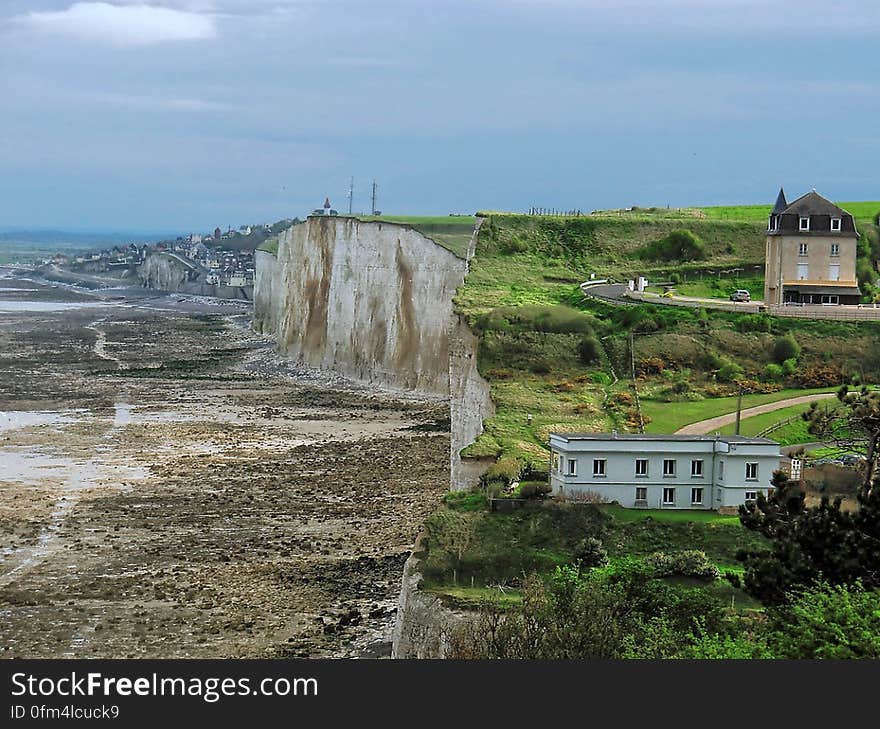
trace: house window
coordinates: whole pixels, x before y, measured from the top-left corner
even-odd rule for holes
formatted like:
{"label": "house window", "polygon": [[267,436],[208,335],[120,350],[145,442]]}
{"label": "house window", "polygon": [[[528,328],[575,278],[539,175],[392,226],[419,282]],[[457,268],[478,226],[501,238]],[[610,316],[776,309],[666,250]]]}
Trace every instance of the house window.
{"label": "house window", "polygon": [[745,476],[746,480],[758,480],[758,463],[751,462],[753,463],[745,463]]}
{"label": "house window", "polygon": [[606,466],[607,462],[606,459],[594,459],[593,464],[593,477],[606,477]]}
{"label": "house window", "polygon": [[771,215],[769,223],[769,230],[774,231],[778,230],[778,217],[775,215]]}
{"label": "house window", "polygon": [[799,280],[805,280],[809,278],[809,264],[803,263],[805,264],[797,264],[797,274]]}
{"label": "house window", "polygon": [[719,462],[719,479],[723,479],[724,477],[724,461],[722,460],[720,461]]}
{"label": "house window", "polygon": [[840,281],[840,264],[829,264],[829,280],[834,281]]}
{"label": "house window", "polygon": [[691,465],[691,473],[692,477],[703,477],[703,460],[692,460]]}
{"label": "house window", "polygon": [[552,469],[555,473],[560,471],[560,463],[559,454],[553,451],[552,458]]}
{"label": "house window", "polygon": [[638,477],[648,477],[648,459],[636,459],[635,464],[635,475]]}
{"label": "house window", "polygon": [[675,488],[667,487],[663,489],[663,504],[670,505],[675,503]]}
{"label": "house window", "polygon": [[647,487],[636,487],[635,492],[635,500],[638,502],[647,502]]}
{"label": "house window", "polygon": [[831,218],[831,231],[837,232],[841,231],[841,218]]}
{"label": "house window", "polygon": [[800,243],[799,246],[799,255],[803,256],[808,255],[808,244],[806,243]]}
{"label": "house window", "polygon": [[821,299],[821,303],[827,305],[839,305],[839,296],[835,295],[822,295]]}
{"label": "house window", "polygon": [[757,499],[757,492],[755,491],[746,491],[744,495],[745,501],[756,501]]}
{"label": "house window", "polygon": [[567,471],[567,475],[572,476],[577,476],[577,459],[568,459],[567,462],[568,467]]}
{"label": "house window", "polygon": [[836,243],[832,243],[830,249],[831,247],[830,254],[832,256],[839,256],[840,254],[840,245]]}
{"label": "house window", "polygon": [[663,477],[674,477],[676,470],[676,461],[673,459],[664,459],[663,464]]}
{"label": "house window", "polygon": [[810,217],[799,217],[799,231],[810,231]]}
{"label": "house window", "polygon": [[703,494],[704,490],[701,486],[697,488],[691,488],[691,503],[695,505],[701,505],[703,502]]}

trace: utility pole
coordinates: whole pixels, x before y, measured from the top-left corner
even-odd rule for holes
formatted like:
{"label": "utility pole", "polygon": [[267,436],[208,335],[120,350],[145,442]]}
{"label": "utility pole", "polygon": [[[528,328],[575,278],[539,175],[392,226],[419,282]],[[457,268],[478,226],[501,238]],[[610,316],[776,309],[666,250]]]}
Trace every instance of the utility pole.
{"label": "utility pole", "polygon": [[353,176],[350,179],[350,184],[348,193],[349,205],[348,212],[351,216],[353,208]]}
{"label": "utility pole", "polygon": [[376,214],[377,184],[375,178],[372,184],[371,203],[371,215],[375,216]]}
{"label": "utility pole", "polygon": [[736,417],[735,434],[740,436],[740,434],[742,403],[743,387],[741,383],[739,384],[738,399]]}

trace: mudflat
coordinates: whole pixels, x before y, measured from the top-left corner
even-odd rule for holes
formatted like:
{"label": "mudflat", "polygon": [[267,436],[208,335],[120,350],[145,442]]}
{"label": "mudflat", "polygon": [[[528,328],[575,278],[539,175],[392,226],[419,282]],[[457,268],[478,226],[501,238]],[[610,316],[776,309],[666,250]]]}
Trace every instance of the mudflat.
{"label": "mudflat", "polygon": [[249,331],[249,312],[243,304],[121,290],[82,292],[8,273],[0,285],[0,393],[0,649],[4,657],[191,657],[378,656],[386,654],[399,590],[402,565],[424,519],[435,508],[448,483],[448,425],[443,404],[371,389],[279,360],[269,342]]}

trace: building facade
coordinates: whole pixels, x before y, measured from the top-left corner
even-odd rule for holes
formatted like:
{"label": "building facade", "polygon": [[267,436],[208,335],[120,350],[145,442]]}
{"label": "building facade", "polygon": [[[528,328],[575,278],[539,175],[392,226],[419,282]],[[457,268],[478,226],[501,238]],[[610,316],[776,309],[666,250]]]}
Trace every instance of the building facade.
{"label": "building facade", "polygon": [[784,191],[780,190],[776,203],[769,217],[767,234],[764,302],[769,305],[854,305],[860,303],[861,295],[856,274],[857,242],[858,234],[853,216],[814,191],[806,194],[790,204],[785,199]]}
{"label": "building facade", "polygon": [[550,478],[552,493],[574,499],[587,499],[604,502],[616,502],[628,508],[713,509],[737,506],[767,493],[773,472],[780,468],[782,459],[778,443],[764,438],[704,435],[654,435],[607,433],[560,434],[550,434],[551,459]]}

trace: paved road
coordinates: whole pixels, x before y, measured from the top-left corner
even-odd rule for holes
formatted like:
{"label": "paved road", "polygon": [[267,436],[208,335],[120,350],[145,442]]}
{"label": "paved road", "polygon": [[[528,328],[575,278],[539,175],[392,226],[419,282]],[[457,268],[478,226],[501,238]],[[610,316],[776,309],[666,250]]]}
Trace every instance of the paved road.
{"label": "paved road", "polygon": [[[836,398],[836,392],[829,392],[795,397],[744,409],[741,416],[743,420],[747,418],[801,404],[807,405],[814,401],[832,398]],[[736,411],[728,414],[708,419],[687,425],[677,431],[678,434],[706,434],[714,432],[727,425],[735,423],[736,419]]]}

